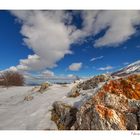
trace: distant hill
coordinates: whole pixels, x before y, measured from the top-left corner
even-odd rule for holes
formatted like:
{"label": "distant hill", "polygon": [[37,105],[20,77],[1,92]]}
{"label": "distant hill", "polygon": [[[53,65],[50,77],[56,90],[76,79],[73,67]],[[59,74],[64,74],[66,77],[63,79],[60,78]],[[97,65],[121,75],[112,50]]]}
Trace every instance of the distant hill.
{"label": "distant hill", "polygon": [[122,76],[126,76],[132,74],[139,73],[140,71],[140,60],[139,60],[135,62],[130,64],[130,65],[127,66],[111,74],[113,76],[120,76],[118,77]]}

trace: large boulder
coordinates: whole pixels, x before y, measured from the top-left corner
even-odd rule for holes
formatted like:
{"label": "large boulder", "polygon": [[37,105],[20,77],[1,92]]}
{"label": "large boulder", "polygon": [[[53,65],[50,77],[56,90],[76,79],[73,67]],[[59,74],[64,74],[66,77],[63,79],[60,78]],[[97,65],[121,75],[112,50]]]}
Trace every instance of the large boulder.
{"label": "large boulder", "polygon": [[72,125],[73,125],[76,120],[75,121],[76,117],[77,109],[73,107],[71,107],[71,106],[61,102],[57,101],[55,102],[54,102],[53,106],[52,115],[51,119],[55,122],[59,130],[70,130]]}
{"label": "large boulder", "polygon": [[117,113],[114,109],[108,108],[103,105],[92,105],[92,102],[90,107],[90,105],[89,105],[91,101],[87,104],[81,107],[76,116],[76,121],[73,127],[73,129],[78,130],[125,130],[126,128],[124,126],[124,118],[122,114],[118,112]]}

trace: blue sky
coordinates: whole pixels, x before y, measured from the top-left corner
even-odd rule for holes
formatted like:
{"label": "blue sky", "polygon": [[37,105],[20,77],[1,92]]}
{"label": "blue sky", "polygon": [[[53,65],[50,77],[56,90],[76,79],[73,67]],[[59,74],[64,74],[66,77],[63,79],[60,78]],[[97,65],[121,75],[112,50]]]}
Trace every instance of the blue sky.
{"label": "blue sky", "polygon": [[123,67],[128,64],[140,59],[140,16],[139,11],[79,11],[9,11],[0,11],[0,71],[7,70],[7,69],[20,71],[28,75],[37,76],[37,77],[42,75],[51,76],[72,77],[73,75],[77,75],[81,77],[86,77],[95,75],[103,73],[115,71]]}

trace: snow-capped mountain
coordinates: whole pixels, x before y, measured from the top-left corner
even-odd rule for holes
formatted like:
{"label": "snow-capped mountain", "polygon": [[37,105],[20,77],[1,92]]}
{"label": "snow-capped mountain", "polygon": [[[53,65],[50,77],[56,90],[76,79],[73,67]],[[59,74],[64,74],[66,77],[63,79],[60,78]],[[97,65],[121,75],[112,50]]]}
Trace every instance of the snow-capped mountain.
{"label": "snow-capped mountain", "polygon": [[123,68],[116,72],[112,73],[112,76],[126,76],[130,74],[139,73],[140,73],[140,60],[139,60],[135,62],[130,64],[130,65],[127,66]]}

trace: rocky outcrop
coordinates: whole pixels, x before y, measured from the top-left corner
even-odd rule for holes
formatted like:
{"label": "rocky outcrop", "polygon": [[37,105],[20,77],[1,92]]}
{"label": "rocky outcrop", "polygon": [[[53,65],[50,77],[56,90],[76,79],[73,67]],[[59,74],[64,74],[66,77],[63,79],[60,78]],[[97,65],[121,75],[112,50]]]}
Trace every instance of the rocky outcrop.
{"label": "rocky outcrop", "polygon": [[70,130],[73,125],[76,120],[74,119],[76,119],[76,115],[77,109],[73,107],[71,107],[71,106],[61,102],[54,102],[53,106],[52,115],[51,119],[56,123],[59,130]]}
{"label": "rocky outcrop", "polygon": [[68,94],[68,97],[74,97],[74,98],[80,95],[80,88],[79,90],[78,85],[75,85]]}
{"label": "rocky outcrop", "polygon": [[[140,130],[140,75],[136,74],[135,75],[131,75],[127,77],[121,78],[120,79],[110,80],[104,84],[102,88],[94,95],[88,100],[86,100],[82,106],[76,111],[75,112],[73,116],[70,120],[72,121],[70,127],[63,127],[63,129],[84,130]],[[59,112],[57,116],[57,121],[56,123],[58,127],[58,129],[60,128],[58,122],[61,122],[62,118],[66,118],[63,120],[67,120],[70,113],[70,110],[74,107],[64,107],[63,103],[54,106],[54,112],[57,112],[56,109],[59,105]],[[66,124],[70,124],[68,123],[63,123]]]}
{"label": "rocky outcrop", "polygon": [[78,88],[84,90],[93,89],[98,86],[99,83],[103,82],[107,82],[111,77],[111,76],[103,74],[103,75],[96,76],[78,85]]}
{"label": "rocky outcrop", "polygon": [[41,86],[39,90],[40,93],[42,93],[47,90],[50,85],[49,83],[44,83],[42,84],[41,85]]}
{"label": "rocky outcrop", "polygon": [[125,78],[121,78],[117,80],[111,80],[103,86],[101,90],[81,107],[76,116],[76,120],[77,120],[74,125],[74,129],[83,130],[91,129],[94,130],[135,130],[139,129],[139,126],[138,113],[140,110],[140,84],[138,78],[139,80],[140,75],[133,75]]}
{"label": "rocky outcrop", "polygon": [[104,82],[107,82],[110,78],[111,80],[111,76],[103,74],[103,75],[96,76],[86,81],[80,83],[76,83],[75,85],[68,94],[68,97],[76,97],[80,95],[81,94],[81,90],[83,94],[83,90],[88,90],[96,88],[100,84]]}

